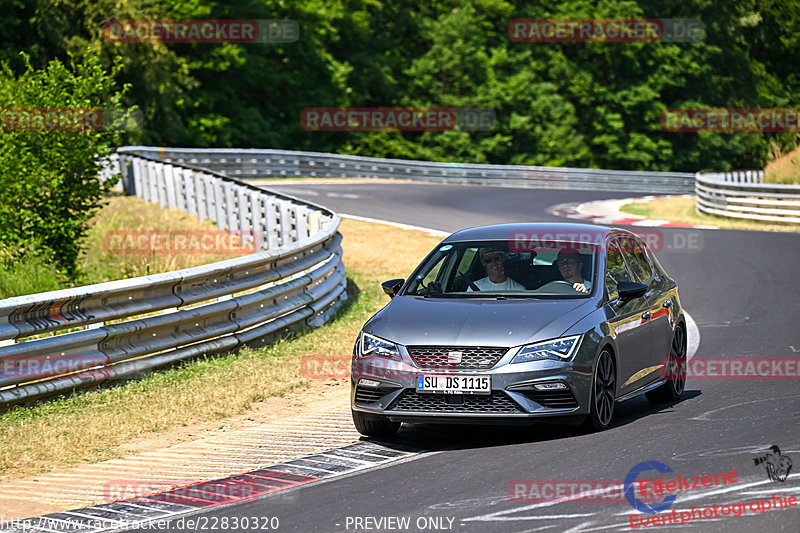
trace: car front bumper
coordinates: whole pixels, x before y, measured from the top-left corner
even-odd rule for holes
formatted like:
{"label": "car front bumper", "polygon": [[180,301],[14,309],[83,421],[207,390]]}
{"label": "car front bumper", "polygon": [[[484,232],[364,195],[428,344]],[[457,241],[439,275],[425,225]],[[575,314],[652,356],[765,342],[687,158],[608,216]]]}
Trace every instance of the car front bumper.
{"label": "car front bumper", "polygon": [[[448,373],[460,375],[485,375],[491,378],[491,394],[449,394],[416,392],[417,374],[443,374],[441,370],[424,370],[417,367],[409,360],[387,362],[386,358],[374,357],[354,359],[351,383],[351,406],[353,410],[389,418],[393,421],[422,422],[463,422],[486,423],[495,421],[504,423],[534,419],[566,417],[587,414],[593,367],[591,361],[581,364],[574,361],[541,360],[525,363],[510,364],[511,356],[502,358],[492,369],[472,370],[451,369]],[[563,383],[566,388],[542,391],[535,389],[534,384]]]}

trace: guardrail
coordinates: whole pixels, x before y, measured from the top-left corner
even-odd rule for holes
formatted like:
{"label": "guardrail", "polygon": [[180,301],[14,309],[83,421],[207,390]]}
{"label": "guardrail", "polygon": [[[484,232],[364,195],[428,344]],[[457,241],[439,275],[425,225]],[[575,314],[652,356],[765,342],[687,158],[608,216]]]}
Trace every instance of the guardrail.
{"label": "guardrail", "polygon": [[246,179],[305,177],[336,178],[382,178],[457,183],[471,183],[489,185],[509,185],[536,188],[629,191],[648,193],[685,194],[694,192],[694,173],[625,171],[534,166],[449,163],[390,159],[308,152],[264,149],[199,149],[144,147],[125,147],[126,151],[166,161],[202,166],[228,175]]}
{"label": "guardrail", "polygon": [[287,330],[323,324],[346,298],[338,215],[322,207],[284,195],[269,192],[214,172],[177,164],[165,164],[121,149],[118,153],[126,190],[165,207],[176,208],[215,222],[221,231],[250,231],[259,237],[261,251],[250,255],[178,271],[2,300],[0,302],[0,358],[0,404],[15,403],[110,380],[134,377],[158,367],[198,355],[228,351],[244,345],[261,343]]}
{"label": "guardrail", "polygon": [[697,173],[696,178],[696,206],[699,213],[737,219],[794,224],[800,224],[800,186],[794,185],[763,183],[763,171],[741,171],[739,172],[705,174]]}

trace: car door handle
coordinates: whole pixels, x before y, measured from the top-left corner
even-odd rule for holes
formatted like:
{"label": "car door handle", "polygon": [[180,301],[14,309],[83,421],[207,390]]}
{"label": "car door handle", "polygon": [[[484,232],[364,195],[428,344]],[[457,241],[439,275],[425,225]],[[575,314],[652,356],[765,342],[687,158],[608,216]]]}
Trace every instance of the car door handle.
{"label": "car door handle", "polygon": [[642,318],[645,322],[646,321],[652,318],[652,313],[648,311],[642,314]]}
{"label": "car door handle", "polygon": [[672,302],[671,300],[667,300],[662,304],[663,308],[669,308],[672,306]]}

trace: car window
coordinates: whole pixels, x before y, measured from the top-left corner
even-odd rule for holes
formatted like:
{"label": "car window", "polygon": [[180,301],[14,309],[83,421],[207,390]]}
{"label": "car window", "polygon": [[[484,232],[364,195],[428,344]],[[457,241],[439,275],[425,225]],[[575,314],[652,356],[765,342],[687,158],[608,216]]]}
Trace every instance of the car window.
{"label": "car window", "polygon": [[640,243],[630,238],[621,239],[623,246],[623,254],[626,262],[629,266],[635,277],[638,282],[646,284],[652,279],[652,266]]}
{"label": "car window", "polygon": [[475,256],[477,252],[477,248],[467,248],[464,252],[458,266],[457,272],[463,274],[469,272]]}
{"label": "car window", "polygon": [[608,249],[605,276],[605,281],[609,299],[613,300],[618,297],[617,286],[619,282],[628,281],[634,281],[634,276],[630,273],[624,260],[623,255],[616,239],[610,241]]}
{"label": "car window", "polygon": [[421,281],[421,285],[425,287],[429,286],[432,282],[436,282],[440,272],[445,260],[448,256],[447,255],[443,255],[424,276]]}
{"label": "car window", "polygon": [[[433,297],[474,298],[505,296],[519,298],[579,298],[590,297],[594,292],[594,279],[599,247],[594,243],[543,240],[530,250],[519,251],[509,248],[508,240],[498,241],[468,241],[443,244],[421,264],[404,294]],[[574,265],[560,268],[555,263],[560,254],[568,254],[579,259]],[[577,283],[582,283],[583,287],[575,288]],[[564,275],[573,281],[564,281]]]}

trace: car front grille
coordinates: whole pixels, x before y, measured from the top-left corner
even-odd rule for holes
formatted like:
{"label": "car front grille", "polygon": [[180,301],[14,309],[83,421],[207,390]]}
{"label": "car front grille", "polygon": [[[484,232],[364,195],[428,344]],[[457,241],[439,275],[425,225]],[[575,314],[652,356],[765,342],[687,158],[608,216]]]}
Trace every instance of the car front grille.
{"label": "car front grille", "polygon": [[579,406],[571,390],[549,390],[545,391],[527,390],[518,392],[520,392],[532,400],[547,408],[574,408]]}
{"label": "car front grille", "polygon": [[374,403],[376,402],[385,395],[397,389],[396,388],[386,387],[365,387],[360,385],[356,387],[355,398],[355,402],[360,403]]}
{"label": "car front grille", "polygon": [[514,414],[525,413],[522,409],[504,393],[499,391],[493,392],[489,395],[465,395],[421,394],[411,389],[407,389],[389,406],[388,410],[401,411],[436,412],[447,413],[477,413],[500,414]]}
{"label": "car front grille", "polygon": [[[487,347],[439,346],[407,346],[408,353],[417,367],[427,370],[439,369],[448,370],[489,369],[496,365],[509,348]],[[460,357],[460,362],[454,361]],[[457,351],[461,355],[456,355]]]}

